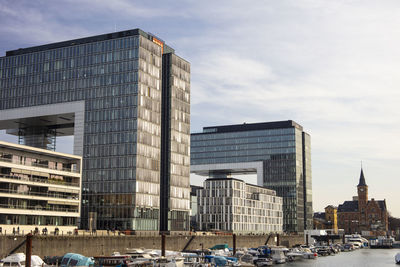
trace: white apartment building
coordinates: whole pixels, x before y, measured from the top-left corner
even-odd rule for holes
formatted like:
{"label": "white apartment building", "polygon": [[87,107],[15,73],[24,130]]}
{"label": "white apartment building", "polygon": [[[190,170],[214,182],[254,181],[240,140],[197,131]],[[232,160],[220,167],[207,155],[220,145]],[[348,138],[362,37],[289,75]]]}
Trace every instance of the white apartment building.
{"label": "white apartment building", "polygon": [[77,227],[80,214],[81,188],[81,157],[27,146],[9,143],[0,141],[0,223],[1,231],[9,233],[15,232],[19,230],[20,234],[32,231],[36,228],[42,232],[45,227],[49,233],[57,229],[65,233],[71,232]]}
{"label": "white apartment building", "polygon": [[282,232],[283,223],[282,198],[277,196],[275,191],[262,187],[245,183],[243,180],[232,178],[210,178],[204,181],[204,189],[197,190],[198,198],[198,213],[197,218],[199,225],[201,231],[220,231],[245,234],[248,233],[259,233]]}

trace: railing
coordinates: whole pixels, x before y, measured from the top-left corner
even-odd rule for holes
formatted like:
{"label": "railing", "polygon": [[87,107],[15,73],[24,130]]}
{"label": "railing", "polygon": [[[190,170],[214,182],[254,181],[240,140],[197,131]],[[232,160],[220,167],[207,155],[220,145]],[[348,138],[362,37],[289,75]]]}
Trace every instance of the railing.
{"label": "railing", "polygon": [[14,161],[11,159],[0,157],[0,161],[12,163],[21,165],[28,166],[39,167],[53,170],[69,172],[76,173],[80,173],[80,171],[78,170],[74,170],[71,168],[50,168],[49,165],[36,163],[35,162],[31,162],[31,165],[23,163],[25,162],[19,161]]}
{"label": "railing", "polygon": [[0,193],[5,193],[22,195],[37,196],[42,197],[57,198],[67,200],[79,200],[79,197],[77,196],[65,195],[61,195],[57,193],[53,193],[47,192],[48,193],[34,192],[29,191],[27,192],[23,192],[15,190],[7,189],[0,189]]}
{"label": "railing", "polygon": [[0,208],[16,209],[31,210],[53,211],[68,212],[72,212],[76,213],[80,211],[77,209],[60,208],[52,206],[49,206],[43,207],[39,205],[33,206],[16,205],[6,204],[0,204]]}
{"label": "railing", "polygon": [[24,179],[18,176],[12,176],[4,175],[0,175],[0,178],[14,179],[16,180],[27,181],[44,183],[49,184],[55,184],[59,185],[70,186],[78,187],[81,185],[78,183],[70,183],[62,180],[54,179],[49,179],[31,178],[24,178]]}

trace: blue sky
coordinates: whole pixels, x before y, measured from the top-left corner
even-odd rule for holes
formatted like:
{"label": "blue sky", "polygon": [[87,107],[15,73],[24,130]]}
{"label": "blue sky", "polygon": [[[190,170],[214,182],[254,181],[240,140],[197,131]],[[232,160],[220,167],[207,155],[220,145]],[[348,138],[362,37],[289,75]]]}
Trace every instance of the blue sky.
{"label": "blue sky", "polygon": [[[290,0],[268,1],[139,1],[117,0],[21,1],[2,0],[0,4],[0,55],[4,57],[5,51],[26,47],[133,28],[139,28],[157,35],[175,49],[177,54],[191,62],[191,118],[192,132],[200,132],[203,126],[271,121],[292,119],[302,125],[312,138],[313,199],[315,211],[320,211],[329,204],[337,205],[355,195],[362,160],[370,197],[387,200],[388,208],[393,215],[400,217],[400,207],[397,193],[399,188],[400,112],[398,105],[400,101],[400,28],[400,2],[396,0],[380,1],[342,1]],[[68,152],[68,146],[60,147]],[[7,139],[4,135],[0,135],[3,140]]]}

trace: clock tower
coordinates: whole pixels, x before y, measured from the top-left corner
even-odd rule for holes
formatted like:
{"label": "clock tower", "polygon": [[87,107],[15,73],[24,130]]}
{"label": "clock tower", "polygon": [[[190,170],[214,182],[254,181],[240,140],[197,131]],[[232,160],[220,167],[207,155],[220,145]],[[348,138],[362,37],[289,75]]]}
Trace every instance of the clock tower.
{"label": "clock tower", "polygon": [[358,193],[358,202],[359,210],[361,213],[365,212],[365,209],[367,205],[368,201],[368,187],[365,181],[364,175],[363,173],[363,169],[361,169],[359,184],[357,185]]}

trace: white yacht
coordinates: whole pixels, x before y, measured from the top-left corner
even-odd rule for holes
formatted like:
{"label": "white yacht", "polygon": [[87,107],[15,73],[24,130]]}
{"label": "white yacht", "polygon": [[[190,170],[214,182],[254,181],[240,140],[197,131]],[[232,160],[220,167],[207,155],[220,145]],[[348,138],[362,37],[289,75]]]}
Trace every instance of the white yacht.
{"label": "white yacht", "polygon": [[271,250],[271,258],[274,263],[277,264],[285,263],[286,261],[285,251],[286,253],[288,250],[287,248],[279,247],[272,247]]}
{"label": "white yacht", "polygon": [[[3,265],[1,266],[7,267],[11,266],[16,267],[25,267],[26,257],[24,253],[17,253],[10,255],[3,259],[1,261]],[[44,262],[39,256],[33,255],[31,257],[31,267],[38,267],[47,266]]]}

